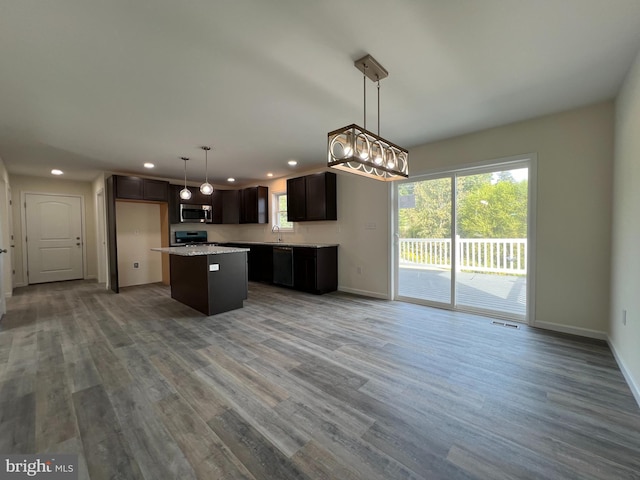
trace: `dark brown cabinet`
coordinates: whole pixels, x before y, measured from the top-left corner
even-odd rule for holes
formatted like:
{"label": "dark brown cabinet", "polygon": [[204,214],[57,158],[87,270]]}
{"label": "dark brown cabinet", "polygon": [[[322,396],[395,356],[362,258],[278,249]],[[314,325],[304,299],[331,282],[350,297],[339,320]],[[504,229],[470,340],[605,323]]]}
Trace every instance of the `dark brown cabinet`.
{"label": "dark brown cabinet", "polygon": [[298,177],[287,180],[287,217],[288,221],[293,222],[306,221],[306,184],[305,177]]}
{"label": "dark brown cabinet", "polygon": [[197,205],[212,205],[212,195],[205,195],[200,192],[198,187],[189,186],[188,188],[191,192],[191,198],[187,200],[180,199],[179,192],[185,187],[181,185],[169,185],[169,222],[172,224],[180,223],[180,204]]}
{"label": "dark brown cabinet", "polygon": [[294,288],[300,290],[312,293],[319,294],[325,293],[337,290],[337,247],[310,248],[304,247],[297,247],[293,249],[293,271]]}
{"label": "dark brown cabinet", "polygon": [[236,224],[240,223],[240,190],[215,190],[213,194],[213,224]]}
{"label": "dark brown cabinet", "polygon": [[336,174],[328,171],[291,179],[287,180],[287,208],[288,220],[296,222],[303,221],[337,220],[337,211]]}
{"label": "dark brown cabinet", "polygon": [[230,247],[249,248],[248,257],[248,279],[251,281],[264,282],[271,283],[273,276],[273,247],[269,245],[234,243],[223,244]]}
{"label": "dark brown cabinet", "polygon": [[169,186],[168,182],[164,181],[132,176],[126,176],[114,175],[115,199],[139,200],[150,201],[167,202],[169,193],[168,190]]}
{"label": "dark brown cabinet", "polygon": [[240,216],[240,223],[269,223],[268,212],[268,188],[263,186],[256,186],[243,189],[240,192],[241,205]]}
{"label": "dark brown cabinet", "polygon": [[283,244],[235,243],[222,243],[222,245],[249,249],[248,258],[248,276],[249,280],[288,286],[292,284],[278,281],[275,274],[276,267],[274,260],[274,254],[281,246],[283,250],[288,249],[292,250],[292,269],[293,283],[292,288],[310,293],[321,294],[336,291],[338,287],[338,246],[310,247]]}

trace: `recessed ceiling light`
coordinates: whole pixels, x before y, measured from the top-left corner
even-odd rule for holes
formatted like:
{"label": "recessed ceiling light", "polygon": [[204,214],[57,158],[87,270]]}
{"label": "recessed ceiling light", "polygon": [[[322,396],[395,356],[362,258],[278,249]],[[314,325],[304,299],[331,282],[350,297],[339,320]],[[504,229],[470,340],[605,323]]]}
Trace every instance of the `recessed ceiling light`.
{"label": "recessed ceiling light", "polygon": [[152,163],[146,162],[148,163],[144,163],[144,167],[148,169],[154,168],[156,166]]}
{"label": "recessed ceiling light", "polygon": [[231,177],[226,180],[229,182],[235,182],[235,178]]}
{"label": "recessed ceiling light", "polygon": [[268,174],[267,172],[267,177],[273,177],[273,173],[269,172]]}
{"label": "recessed ceiling light", "polygon": [[51,174],[56,175],[62,175],[63,173],[64,172],[58,169],[52,169],[51,172]]}
{"label": "recessed ceiling light", "polygon": [[288,163],[291,166],[296,166],[298,162],[295,160],[289,160]]}

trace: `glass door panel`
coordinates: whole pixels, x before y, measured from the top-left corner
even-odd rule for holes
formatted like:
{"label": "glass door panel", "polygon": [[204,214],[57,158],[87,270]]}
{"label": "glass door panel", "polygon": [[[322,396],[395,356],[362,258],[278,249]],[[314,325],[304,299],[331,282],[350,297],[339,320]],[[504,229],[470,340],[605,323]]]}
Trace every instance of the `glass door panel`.
{"label": "glass door panel", "polygon": [[528,167],[477,174],[456,176],[456,235],[454,241],[456,250],[455,305],[463,309],[474,309],[494,312],[517,319],[526,317],[527,263],[528,174]]}
{"label": "glass door panel", "polygon": [[399,238],[398,249],[398,296],[414,299],[451,305],[452,293],[451,277],[452,265],[452,193],[453,177],[449,176],[442,178],[403,183],[398,186],[398,234]]}

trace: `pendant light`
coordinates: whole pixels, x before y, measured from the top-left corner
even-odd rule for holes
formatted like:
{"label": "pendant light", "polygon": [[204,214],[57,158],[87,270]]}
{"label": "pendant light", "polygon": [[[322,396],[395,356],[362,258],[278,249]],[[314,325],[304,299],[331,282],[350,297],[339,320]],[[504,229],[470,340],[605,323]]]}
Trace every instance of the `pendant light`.
{"label": "pendant light", "polygon": [[205,182],[200,187],[200,192],[205,195],[211,195],[214,190],[213,186],[208,182],[208,152],[212,148],[208,146],[204,146],[200,147],[205,151]]}
{"label": "pendant light", "polygon": [[184,157],[180,157],[184,162],[184,187],[179,193],[180,198],[184,200],[189,200],[192,196],[191,192],[187,187],[187,171],[186,167],[188,159],[190,158]]}
{"label": "pendant light", "polygon": [[[364,128],[354,124],[344,127],[328,133],[327,166],[381,181],[391,181],[400,180],[408,177],[408,150],[389,141],[380,136],[380,80],[388,77],[388,72],[369,54],[353,63],[355,67],[363,73],[364,95]],[[378,90],[378,132],[375,134],[366,129],[366,87],[367,79],[376,83]]]}

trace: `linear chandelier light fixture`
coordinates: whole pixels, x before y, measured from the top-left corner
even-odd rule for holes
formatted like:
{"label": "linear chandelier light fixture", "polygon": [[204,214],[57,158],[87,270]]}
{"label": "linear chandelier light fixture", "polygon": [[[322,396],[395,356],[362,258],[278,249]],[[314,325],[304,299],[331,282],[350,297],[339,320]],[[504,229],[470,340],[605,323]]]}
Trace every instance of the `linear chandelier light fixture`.
{"label": "linear chandelier light fixture", "polygon": [[187,184],[187,168],[186,166],[189,159],[188,157],[180,157],[184,162],[184,187],[179,193],[180,198],[184,200],[188,200],[190,199],[192,195],[190,190],[188,189]]}
{"label": "linear chandelier light fixture", "polygon": [[[404,149],[380,136],[380,80],[388,77],[388,72],[369,54],[353,63],[355,67],[363,73],[364,97],[364,127],[352,124],[328,133],[328,166],[382,181],[393,181],[408,178],[408,150]],[[367,79],[377,83],[378,97],[378,133],[374,134],[366,129],[366,85]]]}
{"label": "linear chandelier light fixture", "polygon": [[200,192],[205,195],[211,195],[214,190],[213,186],[208,182],[208,153],[211,149],[211,147],[207,146],[200,147],[205,151],[205,181],[200,187]]}

